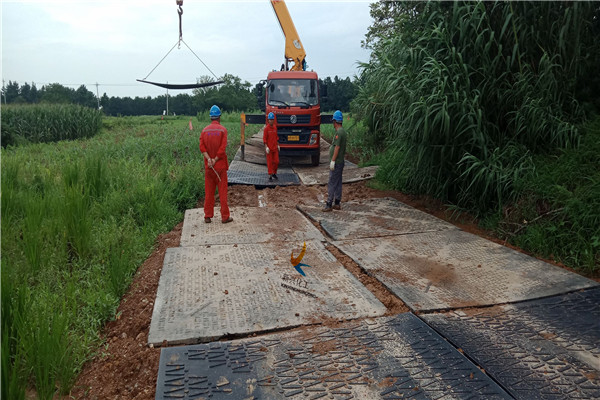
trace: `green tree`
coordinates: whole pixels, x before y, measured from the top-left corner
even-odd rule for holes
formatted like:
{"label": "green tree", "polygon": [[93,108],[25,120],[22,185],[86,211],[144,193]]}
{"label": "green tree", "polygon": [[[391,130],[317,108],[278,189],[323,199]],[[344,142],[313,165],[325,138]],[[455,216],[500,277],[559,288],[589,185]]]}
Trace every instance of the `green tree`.
{"label": "green tree", "polygon": [[4,98],[6,103],[13,103],[19,96],[19,86],[18,82],[9,81],[7,85],[2,89]]}
{"label": "green tree", "polygon": [[97,108],[97,101],[96,96],[83,85],[81,85],[77,90],[73,92],[73,96],[72,99],[74,103],[84,106],[92,108]]}
{"label": "green tree", "polygon": [[322,99],[321,108],[325,111],[341,110],[345,112],[350,110],[350,103],[355,97],[358,91],[357,85],[348,77],[341,79],[336,75],[333,80],[329,77],[325,78],[325,80],[320,80],[320,84],[327,86],[327,97]]}
{"label": "green tree", "polygon": [[38,103],[39,101],[39,92],[34,82],[33,84],[32,82],[31,87],[29,84],[25,83],[21,86],[20,91],[20,95],[27,103],[31,104]]}
{"label": "green tree", "polygon": [[58,83],[53,83],[42,87],[41,101],[49,103],[71,103],[73,98],[74,90],[66,87]]}
{"label": "green tree", "polygon": [[[225,82],[217,86],[213,86],[195,89],[194,92],[195,97],[194,102],[194,107],[198,111],[206,110],[215,103],[225,111],[246,111],[256,109],[256,98],[251,89],[252,85],[248,81],[243,82],[239,77],[230,74],[226,74],[218,79]],[[199,81],[211,82],[215,80],[208,77],[200,77]]]}

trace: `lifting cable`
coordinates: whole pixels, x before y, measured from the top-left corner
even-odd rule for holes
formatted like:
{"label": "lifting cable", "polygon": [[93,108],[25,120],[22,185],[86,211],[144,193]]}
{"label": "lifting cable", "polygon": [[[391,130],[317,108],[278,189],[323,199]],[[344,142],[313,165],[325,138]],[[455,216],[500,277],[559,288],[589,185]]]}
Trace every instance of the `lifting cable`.
{"label": "lifting cable", "polygon": [[214,73],[196,54],[187,44],[183,39],[182,34],[182,19],[183,9],[182,11],[183,0],[176,0],[176,2],[179,7],[177,11],[179,18],[179,39],[175,44],[159,62],[143,80],[137,79],[137,81],[154,85],[168,89],[190,89],[206,87],[224,83],[224,81],[217,81],[205,83],[185,84],[173,84],[152,82],[146,80],[170,53],[177,46],[179,49],[182,42],[190,51],[208,70],[217,80],[218,78]]}

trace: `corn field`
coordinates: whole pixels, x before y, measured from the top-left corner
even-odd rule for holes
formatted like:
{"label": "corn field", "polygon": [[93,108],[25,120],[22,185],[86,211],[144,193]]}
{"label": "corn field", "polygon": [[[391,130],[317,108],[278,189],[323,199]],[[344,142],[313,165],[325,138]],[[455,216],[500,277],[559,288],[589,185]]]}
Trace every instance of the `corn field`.
{"label": "corn field", "polygon": [[585,77],[597,74],[597,66],[589,63],[600,50],[597,29],[599,11],[595,3],[532,2],[395,2],[400,10],[395,21],[400,27],[387,37],[382,37],[369,62],[362,65],[360,92],[353,104],[355,115],[368,125],[375,142],[387,149],[380,177],[396,188],[435,196],[463,208],[483,212],[498,210],[515,197],[514,182],[533,169],[532,156],[559,148],[577,147],[581,136],[576,124],[583,120],[584,114],[576,99],[576,91]]}
{"label": "corn field", "polygon": [[42,104],[38,105],[2,105],[1,134],[2,146],[14,145],[26,142],[36,143],[51,142],[91,137],[98,133],[102,123],[102,113],[96,109],[70,104]]}

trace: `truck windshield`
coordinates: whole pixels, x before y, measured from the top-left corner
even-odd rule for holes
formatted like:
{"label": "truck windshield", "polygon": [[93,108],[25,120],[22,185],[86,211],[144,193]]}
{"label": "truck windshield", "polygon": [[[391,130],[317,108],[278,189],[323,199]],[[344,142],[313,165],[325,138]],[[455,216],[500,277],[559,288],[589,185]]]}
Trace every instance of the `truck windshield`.
{"label": "truck windshield", "polygon": [[313,106],[318,104],[318,100],[317,81],[308,79],[277,79],[275,80],[270,80],[267,85],[267,101],[269,105],[276,106]]}

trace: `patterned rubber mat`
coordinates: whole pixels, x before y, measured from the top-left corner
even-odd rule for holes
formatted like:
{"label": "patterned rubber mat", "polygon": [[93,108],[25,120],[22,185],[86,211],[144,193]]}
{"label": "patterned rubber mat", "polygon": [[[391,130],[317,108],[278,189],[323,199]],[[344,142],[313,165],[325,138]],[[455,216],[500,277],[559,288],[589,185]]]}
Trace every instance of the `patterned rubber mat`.
{"label": "patterned rubber mat", "polygon": [[268,170],[266,165],[254,164],[242,161],[232,161],[229,167],[228,174],[228,184],[240,184],[253,185],[261,187],[300,185],[300,180],[290,167],[279,167],[277,174],[277,179],[269,180]]}
{"label": "patterned rubber mat", "polygon": [[506,305],[483,309],[424,315],[423,319],[463,351],[516,398],[525,400],[544,399],[600,399],[600,287],[584,291],[511,305]]}
{"label": "patterned rubber mat", "polygon": [[361,400],[378,399],[511,399],[509,395],[471,362],[413,314],[407,313],[394,317],[371,319],[328,327],[307,327],[291,332],[267,335],[257,338],[162,349],[157,384],[156,399],[176,398],[189,399],[353,399]]}
{"label": "patterned rubber mat", "polygon": [[351,239],[386,236],[452,229],[456,230],[455,226],[433,216],[416,209],[392,198],[377,198],[373,199],[346,202],[342,202],[341,211],[327,212],[322,211],[323,206],[297,205],[299,210],[313,220],[319,223],[324,230],[335,240]]}
{"label": "patterned rubber mat", "polygon": [[431,311],[500,304],[530,300],[598,286],[597,282],[472,234],[455,229],[384,237],[333,242],[335,245],[369,273],[380,281],[414,311]]}
{"label": "patterned rubber mat", "polygon": [[[245,244],[214,245],[172,248],[167,249],[155,301],[148,339],[149,343],[156,345],[169,344],[187,344],[208,342],[233,335],[245,335],[311,324],[327,318],[342,320],[380,316],[386,312],[386,307],[351,274],[318,240],[307,241],[305,250],[302,243],[276,242]],[[296,264],[291,263],[290,252],[295,256]]]}
{"label": "patterned rubber mat", "polygon": [[301,243],[307,240],[317,240],[324,241],[325,239],[321,232],[297,210],[281,208],[247,207],[230,207],[231,215],[234,219],[233,223],[221,224],[219,208],[215,210],[215,217],[212,223],[204,223],[204,209],[186,209],[180,243],[180,247],[217,244],[259,243],[272,241],[285,242],[289,241]]}

